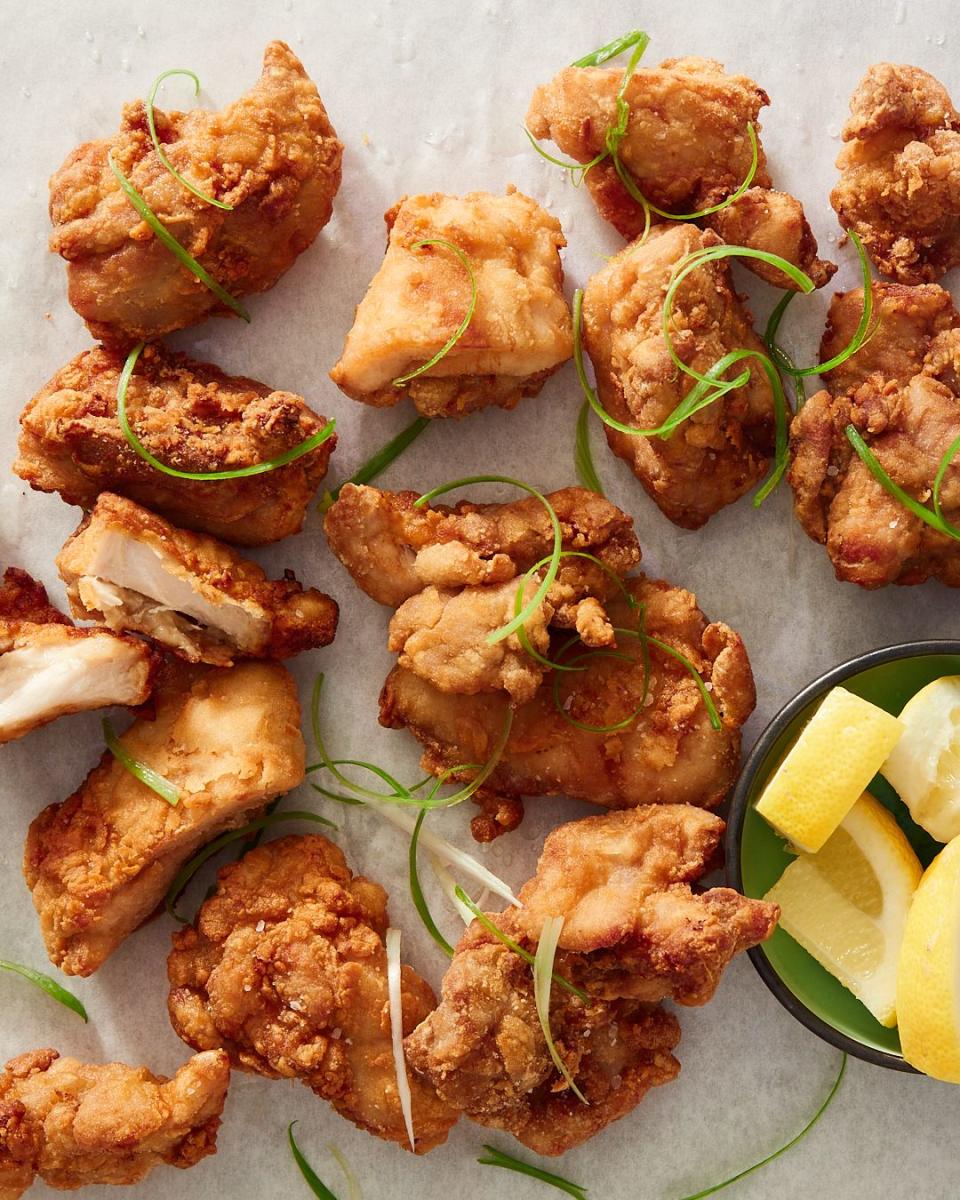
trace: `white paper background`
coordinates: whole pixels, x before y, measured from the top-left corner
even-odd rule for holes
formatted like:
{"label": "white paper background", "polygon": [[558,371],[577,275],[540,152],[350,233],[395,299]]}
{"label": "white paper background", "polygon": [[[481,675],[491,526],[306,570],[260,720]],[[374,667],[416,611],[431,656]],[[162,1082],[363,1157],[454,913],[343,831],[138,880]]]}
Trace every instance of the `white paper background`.
{"label": "white paper background", "polygon": [[[303,395],[340,425],[331,478],[341,479],[412,417],[410,410],[369,410],[344,398],[326,377],[384,245],[383,211],[406,191],[523,188],[558,215],[571,244],[565,258],[569,289],[585,280],[620,242],[593,214],[589,198],[531,152],[520,128],[532,89],[571,59],[638,23],[654,35],[649,58],[701,53],[757,79],[772,95],[762,134],[776,183],[802,197],[825,254],[835,253],[838,228],[827,200],[849,94],[868,63],[885,58],[928,67],[960,96],[950,0],[822,5],[750,0],[675,0],[667,6],[479,0],[475,3],[180,0],[62,4],[0,0],[0,208],[3,236],[0,246],[0,564],[21,564],[62,595],[52,560],[79,512],[23,487],[8,473],[22,404],[90,338],[66,302],[63,264],[47,252],[46,179],[76,143],[114,132],[122,102],[142,94],[162,69],[191,66],[203,78],[205,102],[220,105],[254,82],[266,41],[288,39],[315,79],[347,151],[333,223],[272,292],[251,302],[252,327],[217,319],[173,339],[179,348]],[[682,1011],[681,1079],[651,1094],[634,1114],[561,1162],[560,1170],[589,1186],[593,1200],[673,1200],[734,1172],[787,1139],[820,1103],[840,1056],[793,1021],[769,995],[745,958],[734,964],[709,1008]],[[906,638],[957,635],[957,596],[937,585],[869,594],[835,583],[825,553],[801,534],[783,490],[758,513],[742,502],[696,533],[679,531],[664,519],[596,433],[595,457],[612,499],[635,515],[647,570],[694,589],[705,611],[744,633],[761,695],[749,740],[776,708],[813,675],[856,652]],[[487,1132],[463,1120],[446,1147],[419,1161],[354,1129],[301,1086],[236,1075],[216,1156],[185,1175],[161,1167],[140,1190],[145,1200],[193,1194],[242,1200],[307,1195],[284,1144],[286,1123],[299,1118],[302,1145],[328,1183],[344,1191],[323,1143],[334,1138],[355,1166],[367,1197],[545,1196],[542,1185],[473,1164]],[[844,1087],[827,1118],[800,1148],[726,1194],[739,1197],[937,1198],[955,1194],[960,1183],[956,1138],[960,1093],[950,1087],[851,1061]],[[164,917],[131,938],[94,978],[75,984],[93,1019],[88,1027],[26,985],[0,977],[0,1054],[3,1058],[44,1044],[97,1061],[114,1057],[170,1073],[188,1054],[167,1023],[165,963],[171,925]],[[384,647],[387,612],[357,592],[327,551],[314,513],[304,534],[258,557],[331,591],[341,603],[341,629],[334,647],[293,664],[304,689],[320,664],[330,673],[325,718],[332,746],[413,775],[412,739],[377,727],[376,697],[390,660]],[[512,414],[493,412],[432,427],[383,482],[425,489],[459,474],[510,473],[547,489],[572,483],[573,426],[581,397],[569,367]],[[43,967],[46,957],[19,864],[26,828],[42,806],[68,796],[101,752],[97,715],[70,718],[0,750],[3,826],[0,848],[0,955]],[[406,894],[403,839],[367,812],[350,810],[342,839],[355,870],[368,871],[389,888],[410,959],[436,983],[444,962],[422,933]],[[584,809],[552,800],[532,804],[522,831],[489,849],[489,861],[515,884],[526,878],[547,827]],[[798,358],[812,359],[826,303],[818,294],[790,315]],[[465,811],[440,816],[436,823],[469,847]],[[757,313],[766,313],[771,294],[749,279]],[[434,893],[434,910],[452,935],[458,926]],[[848,247],[837,284],[856,281]]]}

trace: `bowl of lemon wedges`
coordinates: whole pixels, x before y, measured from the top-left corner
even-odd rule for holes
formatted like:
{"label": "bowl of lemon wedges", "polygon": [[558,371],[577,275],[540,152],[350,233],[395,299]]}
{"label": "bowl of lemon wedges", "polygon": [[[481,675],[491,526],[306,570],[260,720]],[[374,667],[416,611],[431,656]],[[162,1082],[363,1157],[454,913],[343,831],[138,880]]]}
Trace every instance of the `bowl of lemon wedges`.
{"label": "bowl of lemon wedges", "polygon": [[782,907],[779,927],[767,944],[749,951],[761,977],[790,1012],[822,1038],[867,1061],[960,1084],[960,642],[915,642],[878,650],[839,666],[807,687],[780,711],[761,736],[745,766],[732,801],[727,833],[728,882],[751,897],[772,900]]}

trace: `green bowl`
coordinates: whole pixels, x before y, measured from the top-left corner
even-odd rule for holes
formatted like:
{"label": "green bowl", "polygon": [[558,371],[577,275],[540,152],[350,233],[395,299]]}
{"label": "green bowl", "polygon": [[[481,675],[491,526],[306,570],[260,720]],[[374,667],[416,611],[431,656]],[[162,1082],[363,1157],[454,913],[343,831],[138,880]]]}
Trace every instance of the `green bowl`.
{"label": "green bowl", "polygon": [[[826,693],[838,684],[896,715],[914,694],[940,675],[960,675],[960,641],[920,641],[878,649],[836,667],[807,686],[776,715],[759,738],[744,767],[731,802],[726,839],[727,883],[749,897],[761,898],[777,880],[791,860],[782,840],[754,809],[765,784]],[[908,1072],[913,1070],[902,1057],[897,1030],[882,1027],[856,998],[780,928],[766,943],[748,952],[757,970],[771,991],[796,1018],[824,1040],[857,1057],[882,1066]],[[884,779],[877,775],[868,790],[894,814],[925,867],[942,847],[911,820],[907,809]]]}

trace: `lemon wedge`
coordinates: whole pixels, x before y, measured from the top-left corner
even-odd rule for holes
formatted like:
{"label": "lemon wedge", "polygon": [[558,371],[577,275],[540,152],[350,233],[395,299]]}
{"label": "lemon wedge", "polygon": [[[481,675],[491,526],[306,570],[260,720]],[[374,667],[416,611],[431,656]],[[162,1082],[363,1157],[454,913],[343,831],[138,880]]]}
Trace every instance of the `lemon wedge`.
{"label": "lemon wedge", "polygon": [[948,842],[960,833],[960,675],[936,679],[921,690],[907,704],[899,716],[905,730],[902,737],[880,770],[908,807],[914,820],[940,842]]}
{"label": "lemon wedge", "polygon": [[869,794],[862,795],[817,855],[800,854],[764,898],[781,906],[780,926],[869,1009],[882,1026],[891,1027],[897,1023],[897,969],[910,903],[922,875],[922,866],[892,814]]}
{"label": "lemon wedge", "polygon": [[781,834],[802,851],[818,852],[849,812],[898,742],[903,728],[899,719],[839,686],[828,693],[766,787],[755,809]]}
{"label": "lemon wedge", "polygon": [[904,1057],[913,1066],[931,1076],[951,1083],[960,1083],[960,837],[947,845],[928,867],[916,892],[907,922],[900,962],[897,995],[901,1045]]}

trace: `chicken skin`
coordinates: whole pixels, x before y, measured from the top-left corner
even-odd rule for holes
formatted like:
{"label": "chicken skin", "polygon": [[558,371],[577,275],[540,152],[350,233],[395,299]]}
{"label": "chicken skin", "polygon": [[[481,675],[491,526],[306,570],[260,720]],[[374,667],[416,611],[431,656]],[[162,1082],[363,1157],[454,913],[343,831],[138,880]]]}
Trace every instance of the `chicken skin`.
{"label": "chicken skin", "polygon": [[10,1060],[0,1075],[0,1200],[18,1200],[37,1178],[56,1190],[70,1190],[92,1185],[127,1185],[139,1182],[160,1162],[185,1169],[216,1152],[216,1136],[229,1082],[229,1061],[221,1050],[195,1055],[170,1079],[118,1063],[88,1065],[49,1049],[40,1049]]}
{"label": "chicken skin", "polygon": [[[387,894],[377,883],[352,875],[340,850],[322,836],[291,836],[261,846],[219,872],[217,892],[202,907],[194,924],[175,934],[168,964],[170,1017],[179,1036],[196,1049],[225,1048],[236,1067],[272,1078],[297,1078],[349,1120],[374,1135],[409,1148],[398,1096],[392,1048],[386,965]],[[459,1113],[439,1098],[430,1084],[411,1078],[416,1153],[424,1153],[444,1142]],[[410,1033],[436,1006],[432,990],[410,967],[402,967],[402,1006],[404,1031]]]}
{"label": "chicken skin", "polygon": [[[687,215],[721,203],[738,188],[751,170],[752,152],[748,124],[759,134],[758,113],[769,101],[767,94],[749,77],[727,74],[719,61],[687,57],[666,60],[657,67],[638,67],[623,94],[630,111],[626,131],[619,147],[619,160],[647,201],[668,212]],[[534,138],[552,140],[564,154],[585,165],[606,149],[606,132],[617,124],[617,95],[624,77],[623,67],[568,67],[534,92],[526,123]],[[706,221],[716,226],[726,240],[782,255],[808,273],[818,288],[828,281],[837,267],[817,258],[817,244],[798,201],[784,193],[773,191],[762,146],[758,146],[758,166],[751,188],[740,199]],[[622,183],[609,156],[586,172],[586,183],[601,216],[629,240],[641,235],[647,222],[643,207]],[[766,279],[769,269],[748,260],[744,263]],[[792,282],[778,275],[775,286],[793,288]]]}
{"label": "chicken skin", "polygon": [[[591,278],[584,292],[583,315],[584,344],[594,365],[599,399],[609,413],[620,422],[650,431],[659,427],[698,383],[673,363],[663,332],[663,312],[666,294],[680,265],[691,253],[720,244],[717,236],[686,224],[654,228],[646,242],[629,245]],[[774,407],[770,383],[757,362],[748,360],[733,369],[751,368],[749,382],[697,412],[666,437],[625,434],[604,424],[607,441],[614,453],[625,460],[660,510],[679,527],[700,529],[710,517],[754,488],[766,474],[774,447]],[[708,262],[687,274],[674,297],[669,325],[674,349],[685,365],[702,374],[728,353],[743,348],[763,354],[766,350],[754,331],[745,301],[734,291],[726,260]]]}
{"label": "chicken skin", "polygon": [[539,1154],[558,1155],[586,1140],[633,1109],[649,1089],[675,1079],[680,1066],[671,1053],[680,1038],[677,1019],[655,1006],[669,996],[684,1004],[703,1004],[712,997],[724,968],[735,954],[769,937],[779,914],[776,905],[750,900],[724,887],[696,894],[689,887],[709,869],[719,850],[724,822],[686,804],[642,807],[565,824],[548,836],[536,875],[520,892],[521,907],[488,916],[526,951],[535,952],[547,916],[564,918],[554,966],[559,975],[587,993],[586,1002],[557,985],[550,990],[550,1028],[557,1050],[587,1102],[580,1101],[552,1062],[536,1013],[532,969],[476,921],[464,933],[443,983],[441,1004],[404,1042],[410,1067],[437,1088],[440,1096],[483,1125],[506,1130]]}
{"label": "chicken skin", "polygon": [[335,600],[315,589],[304,590],[289,571],[282,580],[268,580],[262,568],[211,537],[181,530],[128,499],[105,492],[58,555],[57,563],[75,616],[104,623],[113,629],[141,632],[187,661],[228,667],[237,658],[283,658],[332,642],[339,614]]}
{"label": "chicken skin", "polygon": [[[719,714],[720,729],[714,729],[696,683],[684,665],[650,642],[651,667],[647,689],[639,639],[618,635],[619,657],[602,656],[582,663],[587,668],[559,682],[556,697],[551,679],[544,682],[531,701],[516,708],[506,744],[492,773],[475,797],[484,812],[472,821],[473,837],[485,842],[516,826],[522,818],[524,796],[563,794],[609,808],[629,808],[648,803],[685,803],[713,809],[723,801],[735,781],[740,759],[740,730],[755,705],[755,689],[747,653],[739,636],[722,623],[708,623],[690,592],[639,576],[625,581],[635,607],[620,599],[610,602],[611,621],[619,629],[637,628],[641,605],[645,632],[681,653],[700,672]],[[408,728],[425,748],[421,765],[435,775],[462,763],[487,763],[503,733],[508,707],[503,697],[494,695],[450,696],[400,665],[389,674],[380,697],[380,723],[389,728]],[[630,719],[632,724],[607,732],[592,732],[580,726],[608,727]]]}
{"label": "chicken skin", "polygon": [[139,718],[120,739],[126,752],[138,762],[151,767],[181,792],[175,807],[148,788],[108,751],[69,800],[46,807],[29,828],[23,871],[40,918],[41,928],[51,961],[68,975],[90,975],[154,912],[178,871],[201,847],[221,833],[244,824],[274,798],[297,786],[304,778],[305,754],[295,682],[278,664],[245,663],[228,670],[207,670],[174,664],[163,675],[155,693],[155,719]]}
{"label": "chicken skin", "polygon": [[943,84],[926,72],[913,66],[881,63],[871,66],[851,97],[849,118],[842,133],[845,144],[836,162],[841,175],[830,199],[843,228],[857,232],[880,271],[907,285],[934,282],[960,262],[960,187],[957,169],[960,164],[960,116]]}
{"label": "chicken skin", "polygon": [[[793,489],[795,513],[809,536],[825,545],[838,578],[871,589],[890,584],[917,584],[933,577],[950,586],[960,586],[960,547],[956,540],[935,530],[907,509],[878,482],[852,448],[844,431],[853,424],[891,479],[919,502],[928,504],[943,455],[960,434],[960,317],[948,293],[934,283],[912,288],[897,284],[874,284],[877,331],[847,363],[824,376],[828,389],[812,397],[795,417],[791,429],[791,466],[788,478]],[[860,290],[835,297],[820,355],[828,359],[848,341],[862,310],[863,296]],[[954,462],[944,475],[940,496],[943,517],[956,526],[960,517],[960,467]]]}
{"label": "chicken skin", "polygon": [[160,657],[139,639],[101,629],[77,629],[66,616],[49,603],[45,588],[23,571],[12,567],[5,571],[0,589],[0,744],[9,742],[64,715],[114,705],[139,706],[149,698]]}
{"label": "chicken skin", "polygon": [[154,234],[125,196],[108,162],[110,157],[160,221],[212,277],[235,298],[265,291],[277,282],[330,219],[333,200],[340,184],[342,150],[313,82],[288,46],[276,40],[265,49],[262,76],[250,91],[221,111],[155,112],[158,137],[171,164],[201,192],[231,207],[225,211],[194,195],[165,168],[152,145],[143,101],[124,106],[120,129],[114,137],[86,143],[74,150],[50,181],[51,249],[68,261],[68,298],[96,340],[121,345],[157,337],[229,310]]}
{"label": "chicken skin", "polygon": [[[389,233],[386,257],[361,303],[331,378],[350,397],[375,406],[392,406],[407,395],[424,417],[460,417],[492,405],[511,410],[522,397],[538,394],[546,379],[572,356],[572,323],[563,292],[559,250],[566,245],[559,223],[530,198],[509,187],[504,197],[478,192],[461,197],[439,194],[405,197],[385,215]],[[476,285],[476,307],[463,334],[443,357],[424,373],[404,383],[393,382],[431,360],[453,336],[470,308],[472,294],[471,273]],[[431,239],[455,245],[469,260],[469,272],[457,253]]]}
{"label": "chicken skin", "polygon": [[[111,491],[142,504],[184,528],[205,532],[234,544],[253,546],[274,542],[300,531],[309,503],[326,471],[337,438],[333,435],[307,454],[280,468],[245,478],[198,481],[175,478],[156,470],[132,449],[118,424],[116,397],[125,356],[114,350],[101,347],[80,354],[58,372],[29,402],[20,418],[22,429],[14,471],[38,491],[58,492],[65,501],[90,510],[101,491]],[[182,471],[204,473],[240,469],[272,460],[323,430],[327,422],[294,393],[275,391],[256,381],[224,374],[218,368],[151,345],[144,350],[129,381],[126,396],[128,420],[145,448],[163,463]]]}

